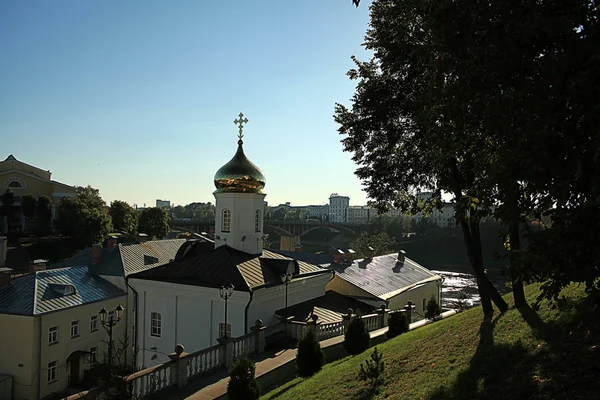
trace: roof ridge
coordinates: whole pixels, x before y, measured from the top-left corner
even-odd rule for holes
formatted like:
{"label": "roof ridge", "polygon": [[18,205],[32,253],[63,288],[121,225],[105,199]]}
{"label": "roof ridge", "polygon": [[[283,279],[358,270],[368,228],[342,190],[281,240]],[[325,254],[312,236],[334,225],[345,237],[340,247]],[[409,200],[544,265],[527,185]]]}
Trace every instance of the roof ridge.
{"label": "roof ridge", "polygon": [[37,302],[38,298],[37,297],[38,289],[38,285],[37,272],[41,272],[40,271],[36,271],[36,273],[33,278],[34,279],[33,296],[32,306],[31,315],[36,315],[37,307]]}

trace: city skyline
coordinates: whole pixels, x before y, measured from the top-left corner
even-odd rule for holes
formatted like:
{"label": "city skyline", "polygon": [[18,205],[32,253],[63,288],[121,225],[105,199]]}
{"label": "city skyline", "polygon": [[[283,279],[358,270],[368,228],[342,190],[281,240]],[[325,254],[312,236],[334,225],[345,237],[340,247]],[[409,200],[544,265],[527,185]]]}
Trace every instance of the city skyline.
{"label": "city skyline", "polygon": [[354,66],[350,57],[368,58],[367,52],[360,46],[368,23],[368,4],[357,9],[343,2],[282,3],[274,1],[251,4],[239,1],[217,2],[180,2],[168,5],[155,2],[132,2],[74,3],[62,1],[44,4],[6,3],[0,5],[0,46],[7,61],[0,66],[0,81],[4,94],[0,99],[0,128],[5,152],[0,159],[12,154],[19,160],[52,171],[54,178],[68,184],[98,188],[105,201],[123,200],[135,205],[153,204],[156,199],[168,199],[175,204],[214,201],[213,175],[236,151],[237,131],[233,121],[241,111],[250,119],[245,131],[244,147],[248,158],[262,169],[267,179],[265,190],[269,204],[325,204],[333,191],[350,197],[352,204],[366,204],[367,200],[349,153],[344,152],[333,116],[335,102],[348,103],[356,85],[345,74]]}

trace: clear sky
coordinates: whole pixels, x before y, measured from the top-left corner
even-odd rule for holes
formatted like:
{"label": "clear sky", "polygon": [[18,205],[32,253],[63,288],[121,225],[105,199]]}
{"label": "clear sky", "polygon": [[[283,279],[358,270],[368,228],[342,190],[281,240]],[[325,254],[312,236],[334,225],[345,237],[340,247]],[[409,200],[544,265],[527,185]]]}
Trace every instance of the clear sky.
{"label": "clear sky", "polygon": [[350,56],[366,59],[368,55],[361,46],[368,23],[368,1],[356,9],[349,0],[319,0],[303,1],[273,0],[81,1],[77,0],[29,1],[0,1],[0,160],[12,153],[17,159],[53,172],[53,179],[67,184],[95,186],[107,202],[117,199],[151,206],[159,197],[181,205],[196,201],[214,201],[212,180],[216,171],[234,155],[238,133],[233,121],[241,110],[249,120],[244,137],[246,155],[263,170],[267,180],[266,190],[268,203],[325,204],[331,192],[350,196],[352,205],[367,202],[349,153],[344,153],[333,117],[335,101],[348,104],[356,85],[344,75],[353,65]]}

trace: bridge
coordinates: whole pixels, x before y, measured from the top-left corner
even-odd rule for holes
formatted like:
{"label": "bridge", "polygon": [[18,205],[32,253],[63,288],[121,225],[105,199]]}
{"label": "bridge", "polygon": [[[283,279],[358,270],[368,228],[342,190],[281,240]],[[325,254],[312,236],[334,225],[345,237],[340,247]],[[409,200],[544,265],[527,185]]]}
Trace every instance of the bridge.
{"label": "bridge", "polygon": [[[320,228],[328,228],[346,232],[356,236],[362,232],[368,232],[372,229],[372,224],[351,224],[343,223],[321,222],[285,221],[264,221],[264,229],[270,228],[283,236],[303,236],[310,232]],[[183,220],[173,221],[170,224],[172,229],[178,229],[193,232],[210,232],[214,230],[215,220],[200,220],[189,219],[184,221]]]}

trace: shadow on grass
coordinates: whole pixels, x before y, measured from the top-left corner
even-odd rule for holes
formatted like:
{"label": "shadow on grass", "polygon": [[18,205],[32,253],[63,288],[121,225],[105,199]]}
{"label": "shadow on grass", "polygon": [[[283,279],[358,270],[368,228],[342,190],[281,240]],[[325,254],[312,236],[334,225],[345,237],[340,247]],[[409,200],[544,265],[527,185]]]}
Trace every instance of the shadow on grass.
{"label": "shadow on grass", "polygon": [[300,379],[292,384],[291,384],[280,390],[268,397],[265,396],[264,399],[268,400],[275,399],[281,396],[289,390],[293,388],[304,381],[304,379]]}

